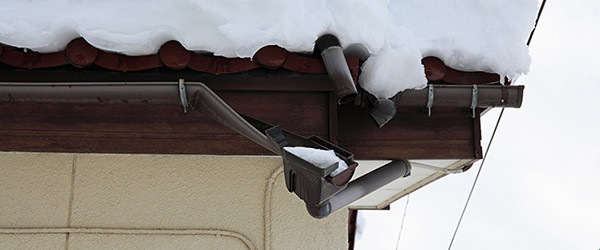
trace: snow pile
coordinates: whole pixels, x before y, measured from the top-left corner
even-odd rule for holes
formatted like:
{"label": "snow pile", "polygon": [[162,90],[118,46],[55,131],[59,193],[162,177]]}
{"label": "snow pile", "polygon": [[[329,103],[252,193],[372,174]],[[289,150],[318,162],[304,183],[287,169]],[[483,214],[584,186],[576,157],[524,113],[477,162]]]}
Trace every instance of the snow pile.
{"label": "snow pile", "polygon": [[71,39],[82,36],[94,46],[104,50],[131,55],[155,54],[162,44],[170,40],[177,40],[190,50],[208,52],[227,57],[250,57],[265,45],[278,45],[293,52],[312,52],[315,39],[326,32],[337,35],[344,47],[361,43],[371,55],[364,65],[359,84],[378,97],[390,97],[402,90],[425,87],[426,80],[420,60],[427,56],[437,56],[449,66],[457,69],[494,72],[514,79],[528,71],[530,60],[525,42],[534,24],[537,11],[537,0],[473,0],[455,1],[435,0],[425,1],[403,0],[225,0],[176,0],[172,1],[152,0],[109,0],[103,1],[81,0],[40,0],[36,1],[4,1],[0,10],[0,43],[41,52],[61,51]]}
{"label": "snow pile", "polygon": [[325,150],[313,148],[305,147],[284,147],[284,150],[297,156],[312,164],[324,169],[338,162],[338,168],[333,171],[330,175],[334,177],[348,168],[347,164],[342,160],[336,156],[333,150]]}

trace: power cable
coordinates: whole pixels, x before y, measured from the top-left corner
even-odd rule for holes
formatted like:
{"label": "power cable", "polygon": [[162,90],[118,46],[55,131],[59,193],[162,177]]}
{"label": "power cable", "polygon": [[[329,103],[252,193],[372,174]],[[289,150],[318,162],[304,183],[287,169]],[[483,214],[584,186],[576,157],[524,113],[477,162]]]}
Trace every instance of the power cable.
{"label": "power cable", "polygon": [[[491,145],[495,135],[502,116],[505,108],[503,107],[499,116],[490,140],[490,142],[487,147],[485,154],[483,158],[472,186],[467,199],[456,227],[453,236],[449,245],[448,250],[452,248],[453,243],[455,239],[463,218],[473,193],[475,187],[486,159]],[[543,0],[537,15],[534,27],[531,32],[527,42],[527,46],[529,46],[533,37],[535,31],[539,22],[540,18],[545,6],[546,0]]]}
{"label": "power cable", "polygon": [[406,216],[407,212],[407,208],[409,203],[410,194],[409,193],[406,197],[406,201],[404,209],[403,216],[401,222],[401,226],[399,231],[395,249],[397,250],[399,246],[399,243],[401,238],[401,234],[403,229]]}
{"label": "power cable", "polygon": [[[499,124],[504,111],[504,107],[503,107],[499,116],[493,132],[485,154],[483,158],[472,186],[467,199],[456,227],[453,236],[449,245],[448,250],[452,248],[453,243],[455,239],[463,218],[473,193],[475,187],[486,159],[488,153],[493,140],[497,130]],[[543,0],[537,15],[534,27],[531,32],[527,42],[527,46],[529,46],[533,37],[535,31],[539,22],[540,18],[545,6],[546,0]]]}
{"label": "power cable", "polygon": [[528,47],[529,46],[533,37],[533,36],[542,13],[546,2],[546,0],[543,0],[538,13],[536,19],[534,26],[534,27],[531,32],[527,42]]}
{"label": "power cable", "polygon": [[480,166],[477,173],[468,196],[460,217],[456,227],[454,231],[453,236],[449,245],[448,250],[450,250],[451,249],[456,236],[469,203],[476,185],[488,154],[490,150],[490,147],[492,143],[496,133],[505,108],[503,107],[501,111],[497,121],[493,132],[488,145]]}

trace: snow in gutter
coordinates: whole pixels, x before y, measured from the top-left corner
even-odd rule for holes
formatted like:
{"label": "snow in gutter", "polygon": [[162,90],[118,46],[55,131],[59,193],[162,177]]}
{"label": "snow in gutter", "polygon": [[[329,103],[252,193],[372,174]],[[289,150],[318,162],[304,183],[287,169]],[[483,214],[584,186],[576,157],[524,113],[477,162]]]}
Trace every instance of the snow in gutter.
{"label": "snow in gutter", "polygon": [[427,83],[420,60],[425,56],[439,57],[449,66],[461,70],[494,72],[513,80],[528,71],[530,61],[526,41],[534,23],[537,11],[537,0],[473,0],[455,1],[433,0],[426,1],[398,0],[241,0],[177,0],[171,1],[149,0],[108,0],[104,1],[41,0],[37,1],[6,1],[0,9],[0,43],[41,52],[51,52],[64,49],[69,41],[77,37],[84,37],[91,45],[104,50],[131,55],[155,54],[162,44],[170,40],[177,40],[189,50],[208,52],[227,57],[250,57],[265,45],[277,45],[294,52],[312,52],[315,40],[322,34],[331,33],[337,36],[345,48],[360,43],[371,55],[363,65],[359,81],[362,87],[379,97],[390,97],[403,90],[423,88]]}
{"label": "snow in gutter", "polygon": [[336,156],[333,150],[325,150],[313,148],[303,147],[297,147],[284,147],[284,151],[285,150],[301,158],[314,165],[324,169],[327,168],[336,163],[338,163],[338,167],[330,174],[333,178],[347,169],[348,169],[348,165],[341,159]]}

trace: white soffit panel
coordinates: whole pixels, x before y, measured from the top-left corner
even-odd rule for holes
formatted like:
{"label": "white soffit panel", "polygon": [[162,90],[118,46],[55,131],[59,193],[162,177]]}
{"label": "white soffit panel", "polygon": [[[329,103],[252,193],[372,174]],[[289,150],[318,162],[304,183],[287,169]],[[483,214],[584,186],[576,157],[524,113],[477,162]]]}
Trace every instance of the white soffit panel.
{"label": "white soffit panel", "polygon": [[[358,200],[349,205],[349,209],[380,209],[384,208],[393,202],[414,191],[448,174],[446,174],[435,170],[435,168],[452,169],[457,169],[477,161],[473,159],[445,159],[443,160],[409,160],[412,166],[411,176],[405,178],[401,178]],[[358,161],[359,165],[356,169],[353,179],[355,179],[389,162],[390,161]]]}

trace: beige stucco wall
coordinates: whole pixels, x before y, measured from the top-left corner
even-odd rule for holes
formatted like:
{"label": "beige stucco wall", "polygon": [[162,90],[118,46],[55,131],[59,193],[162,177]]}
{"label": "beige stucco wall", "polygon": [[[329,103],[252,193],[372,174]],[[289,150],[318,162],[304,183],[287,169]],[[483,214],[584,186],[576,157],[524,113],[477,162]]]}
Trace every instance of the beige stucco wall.
{"label": "beige stucco wall", "polygon": [[347,249],[347,211],[340,211],[322,220],[312,219],[305,210],[303,202],[286,190],[281,169],[281,159],[277,157],[252,157],[230,156],[90,154],[25,153],[16,152],[0,152],[0,249],[108,249],[164,249],[168,248],[191,249]]}

